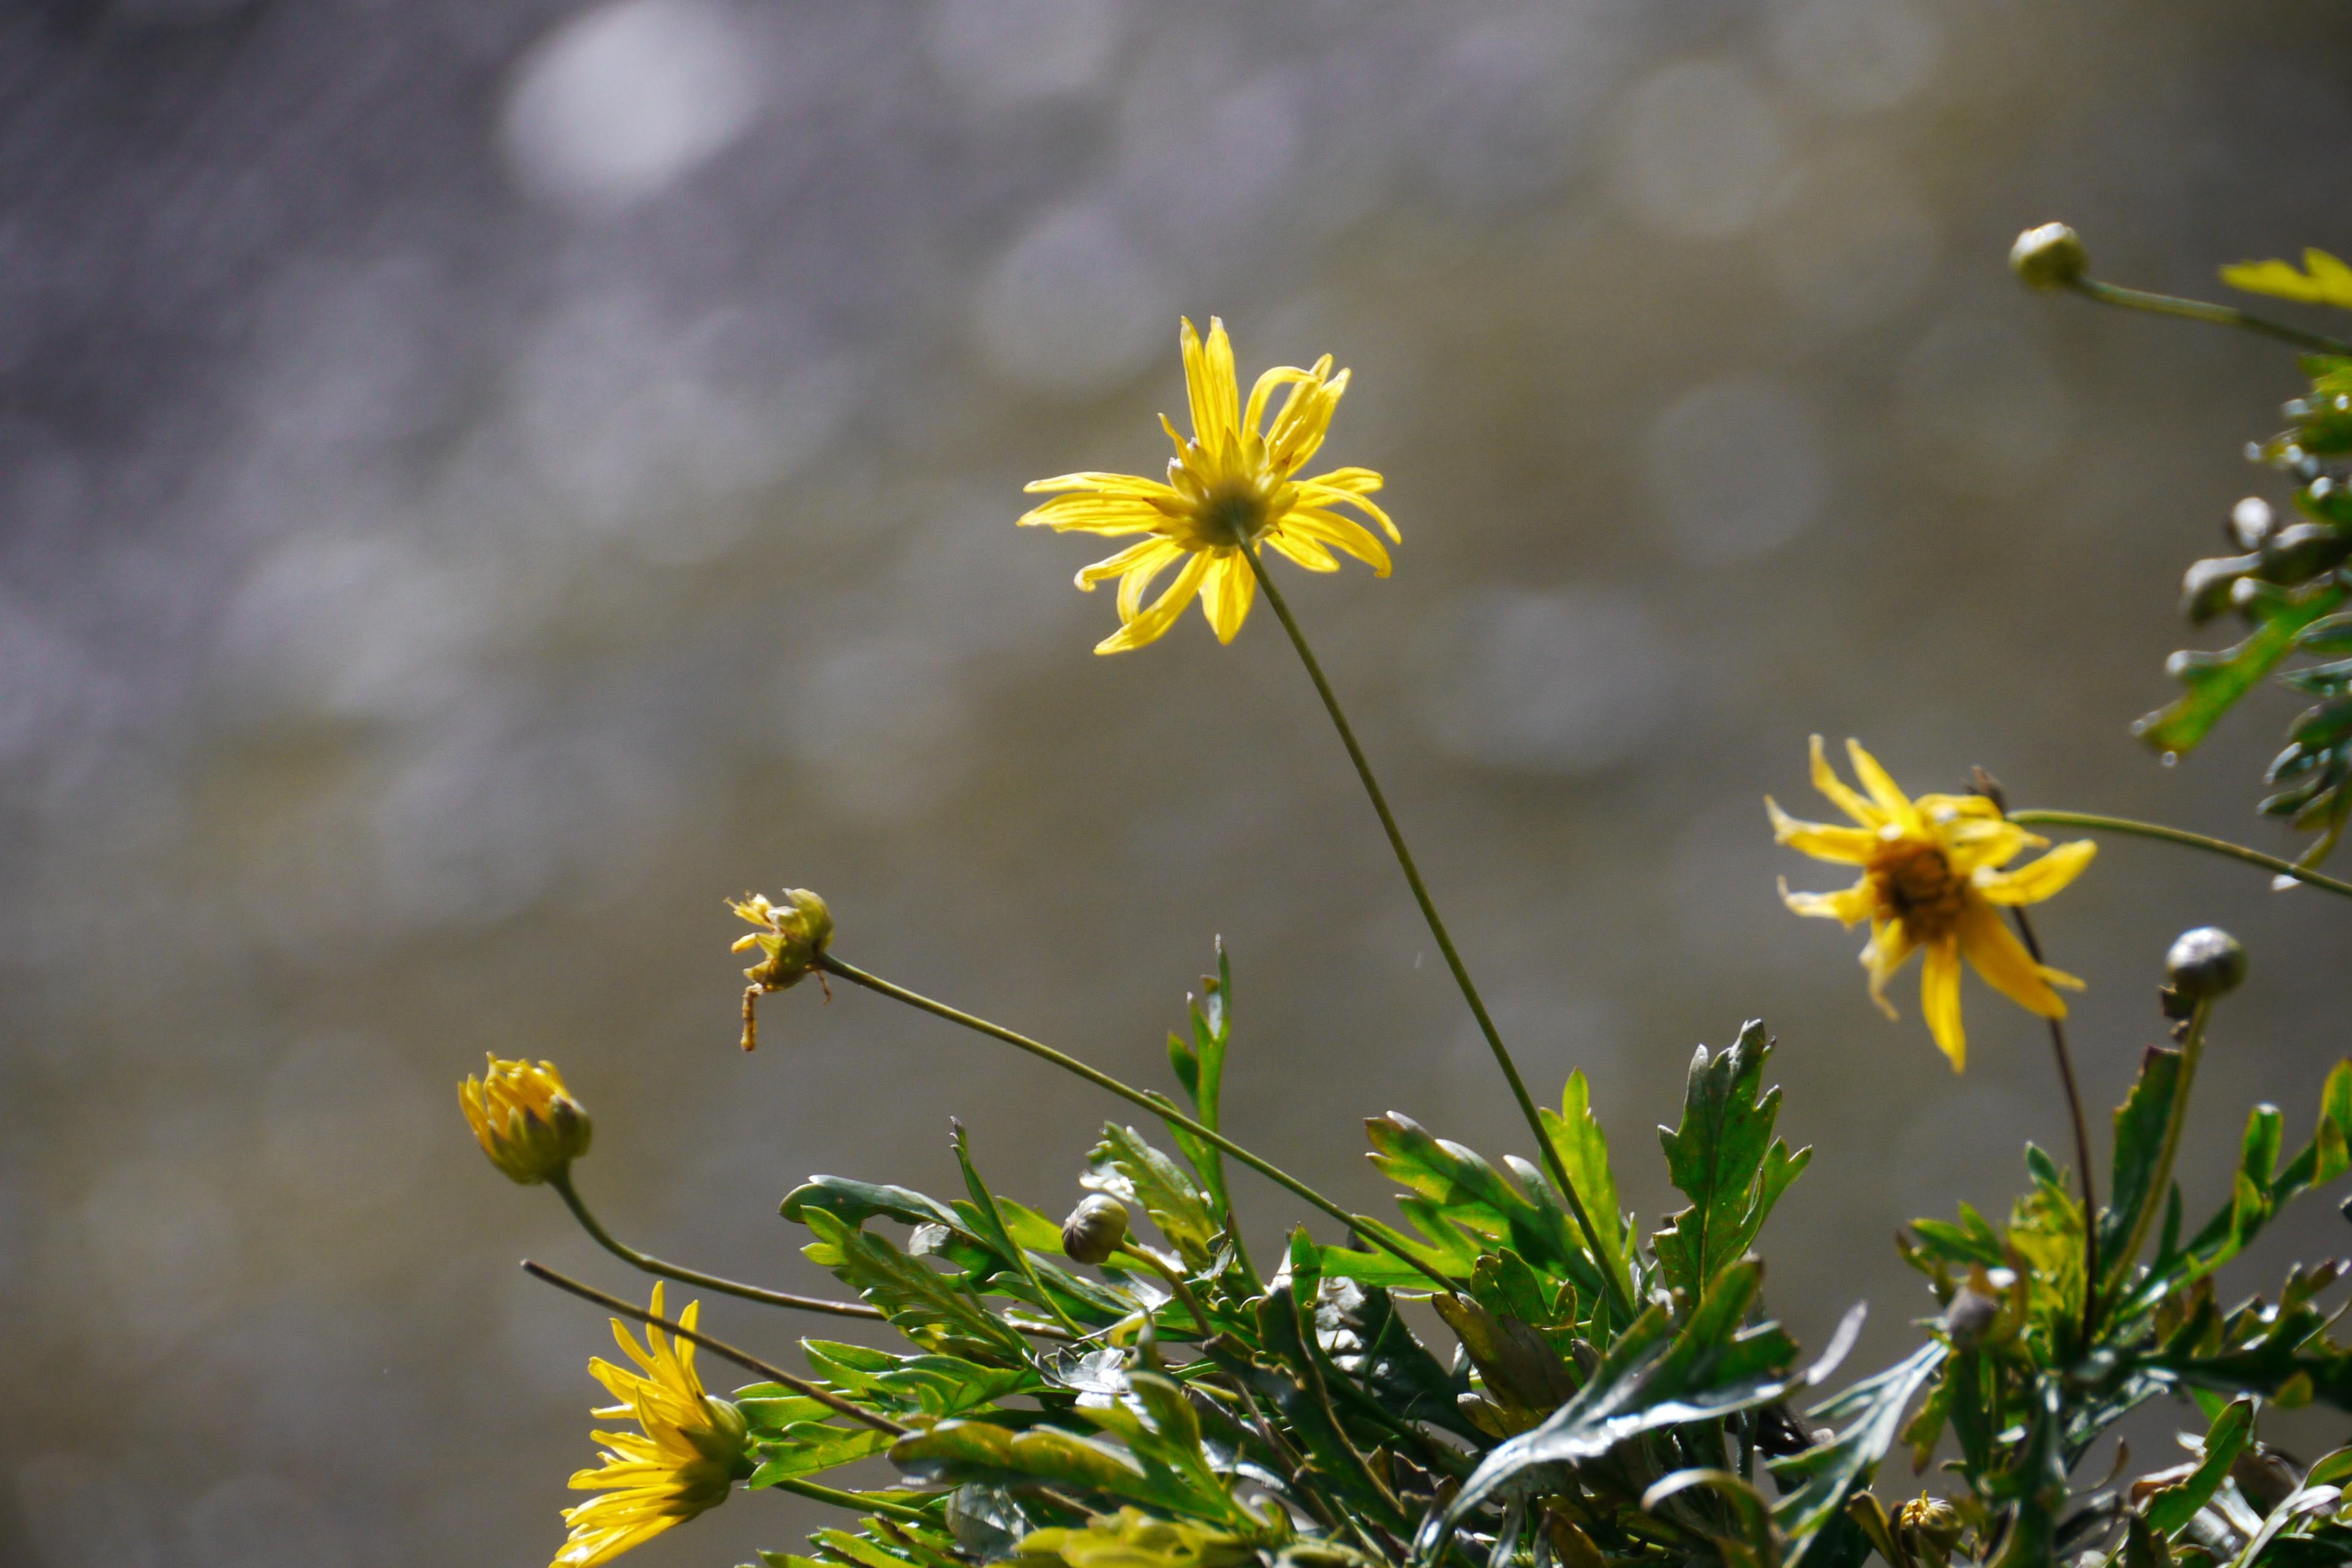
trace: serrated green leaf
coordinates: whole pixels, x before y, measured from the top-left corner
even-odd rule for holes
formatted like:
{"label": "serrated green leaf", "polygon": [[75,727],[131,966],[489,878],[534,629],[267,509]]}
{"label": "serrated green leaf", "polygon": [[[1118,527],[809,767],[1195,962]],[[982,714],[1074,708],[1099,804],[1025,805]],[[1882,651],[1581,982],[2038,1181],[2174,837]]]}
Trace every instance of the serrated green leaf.
{"label": "serrated green leaf", "polygon": [[841,1279],[865,1300],[882,1310],[903,1334],[929,1349],[985,1362],[1023,1362],[1026,1349],[1023,1336],[987,1310],[975,1293],[899,1250],[887,1239],[845,1224],[827,1208],[806,1205],[799,1216],[816,1238],[803,1248],[803,1254]]}
{"label": "serrated green leaf", "polygon": [[2252,1433],[2253,1401],[2242,1398],[2231,1402],[2213,1422],[2206,1435],[2200,1461],[2189,1478],[2175,1485],[2162,1489],[2147,1500],[2144,1512],[2151,1527],[2169,1536],[2177,1536],[2209,1501],[2247,1445]]}
{"label": "serrated green leaf", "polygon": [[1817,1417],[1833,1415],[1845,1425],[1831,1442],[1769,1464],[1785,1494],[1774,1507],[1775,1519],[1790,1542],[1788,1568],[1806,1561],[1826,1527],[1841,1517],[1848,1499],[1868,1485],[1902,1429],[1902,1415],[1915,1395],[1943,1364],[1947,1348],[1939,1341],[1926,1345],[1893,1367],[1862,1381],[1811,1413]]}
{"label": "serrated green leaf", "polygon": [[2113,1112],[2114,1143],[2110,1184],[2110,1204],[2100,1223],[2099,1253],[2106,1275],[2117,1278],[2130,1264],[2117,1254],[2123,1243],[2138,1226],[2142,1211],[2158,1196],[2154,1190],[2179,1088],[2181,1057],[2177,1049],[2152,1047],[2144,1055],[2140,1072],[2124,1103]]}
{"label": "serrated green leaf", "polygon": [[2160,752],[2185,753],[2201,742],[2222,715],[2276,667],[2292,649],[2301,632],[2345,603],[2347,590],[2334,582],[2326,582],[2278,597],[2261,626],[2232,647],[2214,654],[2176,654],[2168,668],[2188,689],[2177,701],[2139,720],[2133,732]]}
{"label": "serrated green leaf", "polygon": [[1744,1025],[1735,1045],[1711,1057],[1703,1045],[1694,1057],[1687,1080],[1684,1113],[1678,1129],[1660,1131],[1671,1180],[1693,1203],[1651,1238],[1653,1249],[1668,1286],[1697,1293],[1746,1253],[1778,1199],[1810,1159],[1810,1149],[1792,1154],[1773,1134],[1781,1091],[1762,1089],[1762,1077],[1773,1047],[1759,1021]]}
{"label": "serrated green leaf", "polygon": [[1143,1210],[1192,1269],[1205,1268],[1213,1259],[1212,1240],[1223,1227],[1202,1190],[1177,1163],[1150,1144],[1135,1129],[1112,1123],[1105,1125],[1103,1140],[1089,1154],[1089,1172],[1081,1184]]}
{"label": "serrated green leaf", "polygon": [[1562,1108],[1558,1114],[1546,1108],[1539,1112],[1547,1137],[1612,1259],[1622,1260],[1627,1242],[1605,1132],[1591,1110],[1589,1082],[1580,1068],[1570,1073],[1564,1088]]}

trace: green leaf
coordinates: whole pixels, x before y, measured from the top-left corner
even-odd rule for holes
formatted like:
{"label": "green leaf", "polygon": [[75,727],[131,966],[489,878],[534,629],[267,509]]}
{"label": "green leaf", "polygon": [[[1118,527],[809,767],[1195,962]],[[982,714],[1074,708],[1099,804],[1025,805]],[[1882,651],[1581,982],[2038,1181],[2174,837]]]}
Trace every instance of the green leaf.
{"label": "green leaf", "polygon": [[2287,657],[2303,630],[2344,604],[2348,591],[2337,583],[2325,582],[2275,598],[2262,626],[2239,644],[2219,653],[2180,651],[2168,662],[2168,672],[2188,688],[2182,698],[2137,721],[2133,732],[2160,752],[2185,753],[2201,742],[2221,716]]}
{"label": "green leaf", "polygon": [[1033,1532],[1019,1542],[1019,1559],[1023,1563],[1061,1563],[1066,1568],[1241,1568],[1258,1560],[1257,1547],[1244,1536],[1181,1521],[1160,1520],[1128,1506],[1114,1515],[1097,1516],[1082,1527],[1045,1529]]}
{"label": "green leaf", "polygon": [[2183,1481],[2158,1491],[2147,1502],[2144,1511],[2151,1528],[2176,1538],[2210,1500],[2251,1439],[2254,1408],[2252,1400],[2242,1397],[2230,1403],[2210,1427],[2204,1440],[2202,1457],[2194,1471]]}
{"label": "green leaf", "polygon": [[2178,1091],[2181,1061],[2179,1051],[2166,1047],[2152,1047],[2145,1053],[2140,1072],[2126,1100],[2114,1112],[2114,1147],[2110,1185],[2111,1200],[2101,1224],[2098,1244],[2103,1270],[2110,1277],[2122,1277],[2132,1261],[2117,1256],[2125,1239],[2137,1228],[2144,1208],[2157,1197],[2153,1190]]}
{"label": "green leaf", "polygon": [[1759,1021],[1749,1021],[1733,1046],[1711,1058],[1701,1045],[1690,1067],[1682,1124],[1675,1131],[1660,1129],[1671,1180],[1694,1205],[1673,1216],[1651,1242],[1667,1285],[1698,1294],[1724,1269],[1744,1256],[1781,1193],[1810,1160],[1810,1148],[1792,1156],[1772,1132],[1780,1101],[1780,1089],[1762,1090],[1762,1076],[1773,1047]]}
{"label": "green leaf", "polygon": [[1622,1262],[1627,1245],[1605,1133],[1591,1110],[1589,1082],[1580,1068],[1571,1072],[1564,1089],[1562,1110],[1557,1114],[1545,1108],[1540,1113],[1546,1135],[1611,1257]]}
{"label": "green leaf", "polygon": [[974,1292],[904,1253],[887,1239],[846,1224],[827,1209],[807,1205],[799,1217],[817,1238],[803,1248],[804,1256],[833,1272],[865,1300],[882,1310],[901,1332],[927,1349],[983,1361],[1024,1362],[1027,1344],[1019,1333],[987,1310]]}
{"label": "green leaf", "polygon": [[[1541,1425],[1496,1447],[1473,1472],[1442,1519],[1447,1531],[1486,1499],[1534,1471],[1595,1459],[1625,1439],[1661,1427],[1709,1420],[1779,1399],[1813,1376],[1826,1375],[1824,1365],[1809,1374],[1794,1371],[1798,1348],[1777,1323],[1741,1327],[1761,1289],[1762,1265],[1749,1259],[1727,1267],[1677,1331],[1664,1306],[1650,1305],[1619,1336],[1577,1395]],[[1851,1318],[1837,1354],[1859,1321]]]}
{"label": "green leaf", "polygon": [[1775,1519],[1791,1542],[1788,1568],[1802,1563],[1827,1526],[1841,1518],[1848,1499],[1868,1485],[1902,1429],[1902,1415],[1915,1395],[1942,1365],[1948,1350],[1940,1342],[1929,1343],[1894,1366],[1859,1383],[1808,1414],[1816,1417],[1846,1422],[1832,1441],[1769,1464],[1785,1494],[1774,1507]]}
{"label": "green leaf", "polygon": [[1191,1268],[1206,1268],[1214,1258],[1211,1241],[1223,1228],[1206,1194],[1175,1162],[1146,1142],[1135,1129],[1106,1123],[1103,1140],[1089,1154],[1089,1173],[1081,1183],[1143,1210]]}
{"label": "green leaf", "polygon": [[[1513,1165],[1528,1190],[1524,1192],[1479,1155],[1459,1143],[1435,1137],[1409,1117],[1392,1113],[1366,1121],[1375,1166],[1408,1191],[1398,1205],[1423,1240],[1414,1251],[1441,1274],[1466,1279],[1481,1256],[1507,1246],[1549,1279],[1572,1279],[1588,1300],[1601,1294],[1601,1277],[1548,1186],[1526,1166]],[[1426,1289],[1430,1281],[1385,1255],[1325,1249],[1322,1265],[1335,1274],[1389,1288]]]}
{"label": "green leaf", "polygon": [[[1195,1106],[1200,1122],[1213,1131],[1221,1131],[1222,1082],[1231,1031],[1229,961],[1221,938],[1216,942],[1217,975],[1204,978],[1200,1000],[1188,999],[1191,1040],[1171,1033],[1168,1038],[1171,1067]],[[1171,1124],[1170,1130],[1179,1147],[1200,1177],[1211,1209],[1223,1227],[1234,1212],[1221,1148]]]}

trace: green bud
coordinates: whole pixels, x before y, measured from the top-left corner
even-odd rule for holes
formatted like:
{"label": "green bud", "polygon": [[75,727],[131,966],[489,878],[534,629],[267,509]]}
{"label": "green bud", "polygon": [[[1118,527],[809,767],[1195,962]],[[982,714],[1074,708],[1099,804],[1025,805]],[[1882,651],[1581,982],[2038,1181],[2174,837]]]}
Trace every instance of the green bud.
{"label": "green bud", "polygon": [[2245,978],[2248,958],[2240,942],[2217,927],[2202,927],[2185,932],[2173,943],[2167,955],[2168,981],[2172,991],[2189,1002],[2212,1000],[2238,987]]}
{"label": "green bud", "polygon": [[1066,1221],[1061,1233],[1065,1253],[1073,1260],[1087,1265],[1100,1265],[1118,1251],[1125,1239],[1129,1223],[1129,1210],[1116,1199],[1103,1194],[1094,1194],[1080,1202]]}
{"label": "green bud", "polygon": [[2022,232],[2014,244],[2009,258],[2012,271],[2030,287],[2046,289],[2066,286],[2081,279],[2087,268],[2087,253],[2077,233],[2065,224],[2052,222]]}

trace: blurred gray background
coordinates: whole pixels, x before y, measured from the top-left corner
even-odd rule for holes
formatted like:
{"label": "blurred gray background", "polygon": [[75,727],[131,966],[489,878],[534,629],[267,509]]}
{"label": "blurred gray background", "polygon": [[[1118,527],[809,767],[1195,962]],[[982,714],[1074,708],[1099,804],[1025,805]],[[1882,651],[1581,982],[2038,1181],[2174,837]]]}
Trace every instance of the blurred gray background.
{"label": "blurred gray background", "polygon": [[[1524,1140],[1298,668],[1264,611],[1223,651],[1195,616],[1147,652],[1096,659],[1113,606],[1068,586],[1098,542],[1014,532],[1024,479],[1077,468],[1157,470],[1156,410],[1182,411],[1175,318],[1223,313],[1248,373],[1328,351],[1356,372],[1328,457],[1384,469],[1405,538],[1395,576],[1289,580],[1465,948],[1538,1086],[1587,1070],[1643,1222],[1669,1206],[1652,1126],[1675,1113],[1688,1053],[1759,1014],[1779,1032],[1787,1133],[1820,1151],[1767,1235],[1775,1308],[1813,1345],[1853,1300],[1875,1307],[1856,1368],[1890,1356],[1930,1302],[1888,1243],[1912,1215],[2009,1202],[2021,1133],[2064,1147],[2041,1027],[1970,982],[1971,1070],[1956,1080],[1930,1045],[1906,974],[1900,1025],[1869,1006],[1849,934],[1781,911],[1772,884],[1839,879],[1769,842],[1760,795],[1811,816],[1804,735],[1862,735],[1915,792],[1990,765],[2021,802],[2145,815],[2278,847],[2249,810],[2292,699],[2271,692],[2171,771],[2127,738],[2127,721],[2165,700],[2177,577],[2261,477],[2239,455],[2296,388],[2291,359],[2262,342],[2024,294],[2001,265],[2018,228],[2063,216],[2116,279],[2208,293],[2223,261],[2351,243],[2352,26],[2335,2],[2078,8],[1916,0],[1413,5],[1022,0],[840,5],[691,0],[17,0],[0,17],[0,1306],[7,1326],[0,1559],[55,1568],[542,1563],[587,1438],[600,1317],[516,1274],[525,1252],[637,1292],[541,1193],[510,1187],[473,1150],[452,1089],[488,1052],[557,1058],[599,1123],[582,1185],[623,1236],[677,1258],[792,1288],[828,1288],[773,1206],[812,1171],[948,1188],[951,1112],[1002,1190],[1058,1211],[1108,1102],[1037,1065],[860,993],[772,998],[759,1054],[738,1053],[728,893],[807,884],[831,898],[845,956],[1149,1080],[1218,932],[1237,972],[1233,1128],[1357,1205],[1383,1205],[1358,1119],[1394,1108],[1494,1154]],[[2075,1032],[2096,1107],[2113,1105],[2147,1042],[2165,942],[2210,920],[2246,938],[2256,982],[2224,1012],[2187,1160],[2201,1210],[2251,1099],[2279,1099],[2298,1141],[2341,1032],[2345,913],[2230,865],[2118,840],[2041,921],[2054,961],[2090,978]],[[811,1513],[744,1497],[631,1561],[721,1564],[797,1542]],[[2310,1202],[2239,1279],[2347,1240],[2329,1202]],[[814,1326],[716,1301],[710,1322],[776,1354]],[[1251,1215],[1269,1241],[1297,1206],[1252,1184]]]}

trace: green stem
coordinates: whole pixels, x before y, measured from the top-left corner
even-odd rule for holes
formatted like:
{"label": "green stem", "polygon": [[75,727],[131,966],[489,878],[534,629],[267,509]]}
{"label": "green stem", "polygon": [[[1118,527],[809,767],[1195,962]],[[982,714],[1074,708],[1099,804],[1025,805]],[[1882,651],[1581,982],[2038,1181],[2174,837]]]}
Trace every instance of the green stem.
{"label": "green stem", "polygon": [[533,1277],[570,1293],[709,1351],[764,1378],[819,1402],[833,1410],[896,1437],[909,1435],[914,1429],[893,1419],[858,1406],[829,1390],[749,1354],[729,1344],[572,1279],[528,1258],[520,1266]]}
{"label": "green stem", "polygon": [[1457,1284],[1415,1256],[1402,1236],[1372,1216],[1351,1213],[1289,1173],[1181,1111],[1166,1099],[1134,1088],[1071,1056],[992,1023],[862,971],[827,952],[816,959],[817,967],[846,981],[1027,1052],[1139,1107],[1147,1112],[1210,1143],[1347,1226],[1431,1279],[1442,1289],[1453,1291]]}
{"label": "green stem", "polygon": [[1118,1251],[1120,1256],[1132,1258],[1160,1277],[1171,1289],[1178,1301],[1192,1319],[1198,1338],[1206,1341],[1213,1332],[1206,1313],[1179,1269],[1152,1251],[1129,1238],[1122,1241]]}
{"label": "green stem", "polygon": [[2133,1226],[2107,1264],[2107,1294],[2118,1306],[2147,1233],[2165,1199],[2186,1120],[2187,1109],[2212,1005],[2210,997],[2198,1001],[2181,1039],[2179,1067],[2165,1131],[2149,1182],[2146,1186]]}
{"label": "green stem", "polygon": [[881,1320],[887,1315],[870,1305],[795,1295],[751,1286],[663,1261],[631,1247],[611,1237],[579,1195],[567,1169],[549,1178],[548,1184],[555,1190],[588,1235],[611,1253],[645,1272],[703,1289],[772,1306],[850,1318]]}
{"label": "green stem", "polygon": [[1632,1316],[1631,1290],[1620,1275],[1621,1263],[1605,1246],[1540,1118],[1540,1113],[1472,979],[1431,896],[1370,763],[1334,691],[1289,607],[1256,552],[1244,550],[1258,584],[1297,653],[1344,745],[1423,915],[1533,1135],[1543,1160],[1585,1238],[1617,1310],[1628,1321]]}
{"label": "green stem", "polygon": [[2119,286],[2084,277],[2072,280],[2068,286],[2090,299],[2112,306],[2244,330],[2314,352],[2333,355],[2352,355],[2352,344],[2254,315],[2236,308]]}
{"label": "green stem", "polygon": [[936,1529],[937,1521],[919,1509],[889,1500],[832,1488],[797,1478],[782,1477],[769,1482],[772,1487],[835,1506],[861,1512],[879,1514]]}
{"label": "green stem", "polygon": [[2214,837],[2161,825],[2095,814],[2056,810],[2027,809],[2007,813],[2009,820],[2023,825],[2036,824],[2126,835],[2175,844],[2236,859],[2268,869],[2295,880],[2342,895],[2352,896],[2352,883],[2329,877],[2274,856]]}

